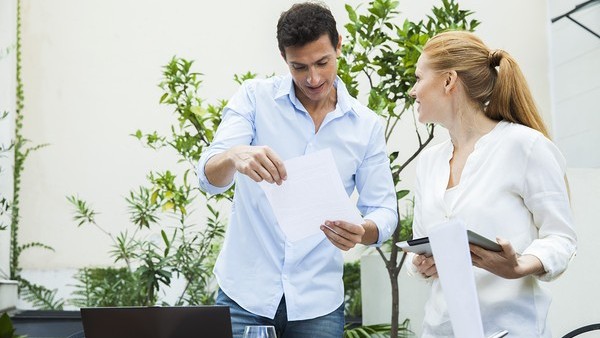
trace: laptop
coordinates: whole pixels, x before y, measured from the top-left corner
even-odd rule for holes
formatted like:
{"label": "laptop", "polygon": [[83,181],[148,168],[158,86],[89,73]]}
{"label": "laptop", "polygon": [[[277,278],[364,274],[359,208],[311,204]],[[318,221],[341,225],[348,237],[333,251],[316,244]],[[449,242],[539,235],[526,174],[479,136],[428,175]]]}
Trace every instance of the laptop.
{"label": "laptop", "polygon": [[204,337],[211,338],[232,338],[232,332],[230,312],[228,306],[218,306],[186,306],[164,307],[155,306],[149,307],[89,307],[80,309],[85,338],[200,338]]}

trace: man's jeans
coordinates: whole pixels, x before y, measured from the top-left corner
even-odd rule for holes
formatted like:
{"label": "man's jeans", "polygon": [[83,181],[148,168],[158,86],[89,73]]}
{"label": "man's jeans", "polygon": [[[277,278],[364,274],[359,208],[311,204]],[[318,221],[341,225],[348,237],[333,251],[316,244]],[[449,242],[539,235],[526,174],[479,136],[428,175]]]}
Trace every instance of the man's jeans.
{"label": "man's jeans", "polygon": [[279,305],[274,319],[259,316],[245,310],[234,301],[227,296],[223,291],[219,289],[216,304],[221,305],[229,306],[231,315],[233,335],[234,338],[242,338],[244,330],[247,325],[270,325],[274,326],[279,338],[339,338],[343,337],[344,325],[344,304],[331,313],[323,316],[312,319],[295,321],[288,321],[284,296]]}

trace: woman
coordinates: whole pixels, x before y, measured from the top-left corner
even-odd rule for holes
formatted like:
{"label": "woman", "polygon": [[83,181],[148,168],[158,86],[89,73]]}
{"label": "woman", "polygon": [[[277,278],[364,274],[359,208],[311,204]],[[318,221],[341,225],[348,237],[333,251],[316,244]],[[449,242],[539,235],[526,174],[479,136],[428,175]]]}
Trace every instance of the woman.
{"label": "woman", "polygon": [[[449,131],[450,140],[424,150],[418,160],[415,196],[414,238],[427,236],[429,228],[450,219],[461,219],[471,229],[489,238],[495,238],[502,248],[501,252],[488,251],[474,245],[470,247],[484,329],[487,335],[502,329],[508,330],[511,337],[551,337],[546,320],[551,298],[540,282],[553,280],[564,272],[576,249],[576,235],[573,229],[565,172],[565,160],[551,141],[523,76],[515,60],[503,50],[491,50],[474,34],[460,30],[438,34],[427,42],[417,64],[417,81],[410,93],[417,103],[420,123],[436,123]],[[422,337],[453,337],[452,329],[436,270],[434,257],[413,254],[408,260],[411,274],[432,280],[431,294],[426,304]]]}

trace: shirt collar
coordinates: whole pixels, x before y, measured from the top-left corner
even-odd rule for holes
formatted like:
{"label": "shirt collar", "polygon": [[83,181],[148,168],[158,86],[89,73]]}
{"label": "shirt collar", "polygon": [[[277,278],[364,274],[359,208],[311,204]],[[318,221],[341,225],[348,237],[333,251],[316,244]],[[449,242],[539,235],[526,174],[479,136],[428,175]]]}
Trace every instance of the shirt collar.
{"label": "shirt collar", "polygon": [[[336,109],[344,114],[347,113],[351,113],[357,116],[359,115],[359,110],[355,105],[359,104],[350,96],[344,83],[337,75],[334,84],[337,90],[337,102]],[[294,86],[292,77],[289,73],[283,77],[276,92],[275,99],[283,98],[287,96],[292,103],[299,102],[295,94]]]}

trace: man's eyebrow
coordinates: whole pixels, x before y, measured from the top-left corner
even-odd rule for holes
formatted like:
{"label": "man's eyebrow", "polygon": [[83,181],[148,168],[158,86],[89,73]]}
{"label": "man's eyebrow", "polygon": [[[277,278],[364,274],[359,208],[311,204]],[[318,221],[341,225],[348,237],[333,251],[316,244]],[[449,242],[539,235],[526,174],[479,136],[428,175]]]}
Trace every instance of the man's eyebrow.
{"label": "man's eyebrow", "polygon": [[328,60],[330,57],[330,55],[326,55],[321,58],[322,59],[317,60],[316,64],[317,63],[322,62]]}
{"label": "man's eyebrow", "polygon": [[[329,60],[330,59],[330,55],[326,55],[324,56],[315,62],[316,63],[318,63]],[[290,61],[290,64],[298,66],[305,66],[306,64],[299,62],[294,61]]]}

